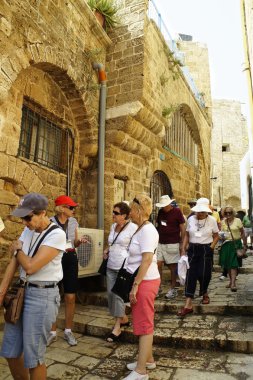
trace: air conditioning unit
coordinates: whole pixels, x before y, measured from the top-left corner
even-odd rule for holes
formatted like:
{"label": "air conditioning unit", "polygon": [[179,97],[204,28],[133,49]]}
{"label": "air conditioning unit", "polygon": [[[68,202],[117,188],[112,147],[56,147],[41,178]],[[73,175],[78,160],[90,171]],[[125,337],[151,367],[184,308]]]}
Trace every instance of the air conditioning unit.
{"label": "air conditioning unit", "polygon": [[96,229],[82,228],[78,228],[77,232],[78,234],[78,238],[85,237],[89,242],[82,244],[77,248],[77,252],[79,263],[79,267],[78,276],[79,278],[87,276],[96,275],[98,274],[98,270],[100,266],[103,259],[103,248],[104,234],[104,230]]}

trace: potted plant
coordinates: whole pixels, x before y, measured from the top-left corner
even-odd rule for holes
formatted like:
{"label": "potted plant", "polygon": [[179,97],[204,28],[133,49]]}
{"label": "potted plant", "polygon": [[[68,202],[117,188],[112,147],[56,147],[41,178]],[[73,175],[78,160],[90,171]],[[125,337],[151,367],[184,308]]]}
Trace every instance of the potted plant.
{"label": "potted plant", "polygon": [[88,2],[87,2],[90,7],[94,12],[98,20],[104,29],[107,31],[115,27],[119,22],[119,20],[115,13],[117,13],[119,8],[115,4],[114,0],[88,0]]}

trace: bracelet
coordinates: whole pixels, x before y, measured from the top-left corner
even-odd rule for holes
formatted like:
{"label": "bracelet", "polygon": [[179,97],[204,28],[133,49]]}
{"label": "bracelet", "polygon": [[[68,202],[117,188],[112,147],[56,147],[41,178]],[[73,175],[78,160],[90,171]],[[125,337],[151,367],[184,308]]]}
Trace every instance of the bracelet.
{"label": "bracelet", "polygon": [[133,288],[135,286],[139,286],[139,283],[135,282],[133,284]]}

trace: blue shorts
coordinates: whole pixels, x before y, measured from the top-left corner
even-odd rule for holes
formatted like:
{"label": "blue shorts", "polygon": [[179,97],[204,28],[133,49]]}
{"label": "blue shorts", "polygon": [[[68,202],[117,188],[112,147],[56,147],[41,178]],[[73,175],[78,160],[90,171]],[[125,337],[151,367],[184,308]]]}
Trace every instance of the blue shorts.
{"label": "blue shorts", "polygon": [[19,358],[24,352],[24,364],[25,368],[34,368],[45,362],[44,357],[46,350],[47,339],[52,325],[56,320],[60,303],[60,298],[58,286],[54,288],[42,289],[38,288],[28,287],[25,290],[24,307],[22,315],[16,325],[7,323],[5,324],[3,341],[0,356],[7,358]]}

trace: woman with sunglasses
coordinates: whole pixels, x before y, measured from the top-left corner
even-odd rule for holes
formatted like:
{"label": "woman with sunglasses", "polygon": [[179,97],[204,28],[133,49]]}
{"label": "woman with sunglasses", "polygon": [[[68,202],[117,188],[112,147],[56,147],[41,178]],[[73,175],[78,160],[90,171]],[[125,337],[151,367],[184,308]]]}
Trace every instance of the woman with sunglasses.
{"label": "woman with sunglasses", "polygon": [[220,264],[222,268],[228,270],[229,277],[230,281],[226,287],[231,289],[232,293],[237,291],[236,284],[236,277],[238,272],[238,268],[242,266],[242,259],[239,259],[237,256],[236,250],[242,248],[242,239],[245,250],[247,249],[247,241],[244,232],[242,221],[238,218],[235,217],[235,212],[232,206],[225,206],[223,214],[224,214],[224,218],[221,223],[221,235],[224,241],[221,247],[220,252]]}
{"label": "woman with sunglasses", "polygon": [[48,203],[47,197],[37,193],[31,193],[24,196],[19,205],[11,215],[21,218],[25,228],[18,240],[14,242],[10,250],[13,255],[0,286],[0,306],[3,304],[3,298],[19,265],[20,271],[20,281],[25,285],[25,294],[22,315],[16,324],[5,323],[3,342],[0,355],[7,359],[13,379],[32,380],[46,380],[45,356],[47,339],[51,325],[56,319],[60,302],[59,290],[57,284],[62,278],[62,271],[61,260],[66,240],[64,232],[49,220],[46,214]]}
{"label": "woman with sunglasses", "polygon": [[[76,249],[80,244],[88,242],[85,238],[78,239],[77,233],[78,223],[74,216],[75,210],[78,205],[73,199],[65,195],[61,195],[55,199],[55,207],[56,215],[50,219],[59,226],[66,234],[66,244],[65,251],[62,258],[63,278],[62,282],[64,291],[65,317],[65,325],[64,338],[71,347],[77,345],[77,341],[72,332],[72,328],[75,310],[75,306],[76,292],[78,288],[78,261]],[[56,332],[56,324],[53,324],[47,343],[48,346],[57,339]]]}
{"label": "woman with sunglasses", "polygon": [[154,303],[160,284],[160,275],[158,270],[156,250],[158,245],[159,237],[157,230],[149,220],[152,210],[152,200],[146,195],[142,194],[138,194],[131,203],[131,209],[130,216],[133,222],[137,224],[138,228],[132,238],[129,247],[129,257],[125,267],[128,272],[133,274],[138,269],[133,285],[129,295],[132,311],[133,330],[134,334],[139,337],[139,349],[137,362],[127,364],[127,368],[132,372],[123,380],[149,380],[147,369],[153,369],[157,367],[155,362],[152,351],[154,327]]}
{"label": "woman with sunglasses", "polygon": [[132,223],[129,219],[130,207],[124,202],[119,202],[114,205],[112,215],[113,213],[113,222],[108,239],[109,248],[105,249],[104,254],[104,258],[108,258],[106,274],[107,283],[108,301],[109,312],[115,319],[115,324],[112,331],[106,340],[109,342],[115,342],[120,339],[121,331],[121,327],[129,325],[128,318],[125,312],[125,305],[122,299],[111,291],[117,277],[118,272],[124,261],[128,256],[127,248],[131,238],[137,228],[136,224]]}

